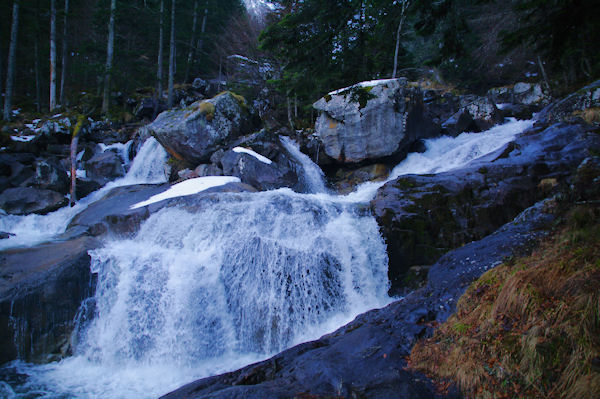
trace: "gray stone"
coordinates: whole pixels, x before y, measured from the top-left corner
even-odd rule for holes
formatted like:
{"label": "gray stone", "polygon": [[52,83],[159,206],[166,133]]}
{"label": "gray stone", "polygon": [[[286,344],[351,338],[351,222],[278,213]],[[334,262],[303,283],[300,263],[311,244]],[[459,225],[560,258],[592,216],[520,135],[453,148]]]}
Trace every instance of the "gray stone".
{"label": "gray stone", "polygon": [[600,122],[600,86],[600,80],[599,80],[573,93],[561,100],[553,103],[544,108],[536,117],[537,120],[546,124],[560,122],[570,122],[582,119],[589,123],[594,122]]}
{"label": "gray stone", "polygon": [[541,83],[535,83],[519,82],[511,86],[505,86],[493,88],[488,91],[488,94],[496,104],[508,104],[506,103],[530,106],[541,106],[546,105],[551,101],[551,97],[544,89]]}
{"label": "gray stone", "polygon": [[274,162],[270,164],[260,161],[255,157],[246,153],[238,153],[231,150],[226,152],[222,159],[223,170],[223,174],[239,177],[242,182],[247,184],[260,190],[267,190],[285,187],[293,187],[297,185],[298,181],[298,177],[294,171],[288,167]]}
{"label": "gray stone", "polygon": [[344,163],[353,163],[385,157],[400,153],[418,139],[438,135],[440,130],[426,113],[423,103],[423,94],[420,88],[415,85],[411,85],[404,79],[382,80],[384,81],[365,82],[330,93],[315,103],[313,107],[320,112],[315,128],[316,133],[322,140],[326,154],[337,161]]}
{"label": "gray stone", "polygon": [[63,194],[50,190],[27,187],[18,187],[4,190],[0,195],[0,207],[10,214],[23,215],[32,213],[45,214],[56,210],[66,205],[68,201]]}
{"label": "gray stone", "polygon": [[41,244],[31,248],[8,249],[0,252],[0,363],[18,359],[28,361],[46,362],[70,354],[69,338],[75,324],[74,319],[82,301],[94,294],[95,282],[90,270],[90,257],[87,252],[99,244],[89,237],[81,237],[76,239],[46,244]]}
{"label": "gray stone", "polygon": [[166,111],[160,114],[152,124],[147,126],[151,133],[167,151],[170,155],[179,160],[185,161],[193,165],[209,161],[211,155],[219,148],[231,142],[240,136],[248,133],[251,128],[249,115],[246,109],[245,99],[230,92],[225,92],[209,100],[197,102],[186,108]]}
{"label": "gray stone", "polygon": [[103,184],[118,177],[122,177],[126,174],[123,165],[123,161],[115,152],[109,151],[103,152],[95,155],[85,163],[85,168],[88,178],[99,182]]}

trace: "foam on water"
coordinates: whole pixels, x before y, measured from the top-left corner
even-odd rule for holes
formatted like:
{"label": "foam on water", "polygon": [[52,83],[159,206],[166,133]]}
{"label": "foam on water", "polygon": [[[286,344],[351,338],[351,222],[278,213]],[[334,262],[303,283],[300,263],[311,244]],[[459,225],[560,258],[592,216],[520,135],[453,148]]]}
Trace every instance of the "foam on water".
{"label": "foam on water", "polygon": [[308,156],[300,151],[298,144],[294,142],[291,138],[285,136],[281,136],[280,141],[292,156],[301,164],[303,171],[302,175],[305,181],[304,184],[306,187],[308,192],[313,193],[326,193],[327,191],[324,181],[324,173]]}
{"label": "foam on water", "polygon": [[35,380],[51,383],[53,394],[69,393],[81,397],[155,397],[196,378],[242,365],[249,360],[258,360],[307,339],[315,339],[331,330],[330,320],[344,324],[363,311],[388,304],[387,254],[374,219],[353,205],[319,201],[286,189],[254,194],[231,194],[221,196],[218,202],[206,201],[196,212],[175,208],[166,208],[152,215],[132,239],[105,242],[104,247],[90,252],[93,272],[98,274],[95,318],[81,328],[77,338],[76,357],[35,370]]}
{"label": "foam on water", "polygon": [[378,189],[386,183],[403,175],[412,174],[428,174],[445,172],[462,167],[477,158],[499,149],[512,140],[520,133],[534,125],[532,120],[523,121],[510,118],[508,122],[494,127],[485,132],[479,133],[463,133],[454,138],[446,136],[425,140],[426,151],[422,153],[411,153],[400,163],[394,168],[387,179],[381,182],[367,182],[359,185],[355,191],[345,196],[344,200],[352,202],[367,202],[374,198]]}

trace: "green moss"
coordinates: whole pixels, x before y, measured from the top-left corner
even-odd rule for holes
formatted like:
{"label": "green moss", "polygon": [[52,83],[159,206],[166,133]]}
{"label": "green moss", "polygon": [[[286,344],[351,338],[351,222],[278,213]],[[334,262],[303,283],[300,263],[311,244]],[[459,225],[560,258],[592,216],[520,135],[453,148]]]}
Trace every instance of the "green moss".
{"label": "green moss", "polygon": [[359,104],[359,109],[365,108],[369,100],[376,98],[377,96],[371,93],[372,87],[365,87],[357,86],[350,89],[350,101],[355,102]]}
{"label": "green moss", "polygon": [[198,108],[200,112],[200,114],[204,116],[207,121],[211,121],[214,117],[215,113],[215,107],[213,103],[207,101],[203,101],[199,104]]}
{"label": "green moss", "polygon": [[396,180],[395,185],[400,188],[406,189],[410,188],[414,188],[416,185],[413,179],[409,178],[400,178]]}
{"label": "green moss", "polygon": [[231,91],[225,91],[218,93],[214,98],[224,95],[228,93],[234,98],[240,107],[247,110],[248,108],[247,102],[245,98],[241,95],[238,94]]}

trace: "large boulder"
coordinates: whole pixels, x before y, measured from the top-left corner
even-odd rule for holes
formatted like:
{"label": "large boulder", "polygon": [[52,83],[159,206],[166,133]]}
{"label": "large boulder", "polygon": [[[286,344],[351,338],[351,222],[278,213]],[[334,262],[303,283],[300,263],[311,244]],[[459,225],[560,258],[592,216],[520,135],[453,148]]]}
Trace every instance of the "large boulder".
{"label": "large boulder", "polygon": [[315,126],[316,133],[322,140],[326,154],[340,163],[356,163],[391,156],[400,153],[418,139],[438,135],[440,130],[426,113],[423,102],[423,93],[418,86],[411,85],[403,78],[368,82],[363,82],[350,87],[332,92],[314,103],[313,107],[320,113]]}
{"label": "large boulder", "polygon": [[235,143],[236,147],[227,151],[219,158],[219,162],[222,166],[223,174],[239,177],[242,182],[250,185],[259,190],[267,190],[285,187],[293,188],[297,191],[305,191],[298,173],[299,168],[294,159],[282,145],[277,136],[266,131],[262,131],[243,138]]}
{"label": "large boulder", "polygon": [[66,169],[57,161],[51,158],[43,159],[41,158],[36,160],[34,164],[35,168],[35,174],[31,185],[39,188],[53,190],[62,193],[67,193],[69,186],[69,180]]}
{"label": "large boulder", "polygon": [[154,97],[147,97],[140,100],[137,104],[133,112],[136,118],[141,119],[150,119],[154,117],[158,113],[163,112],[166,108],[165,104]]}
{"label": "large boulder", "polygon": [[0,208],[10,214],[23,215],[32,213],[41,214],[45,214],[56,210],[66,205],[68,201],[63,194],[51,190],[41,189],[30,187],[17,187],[4,190],[0,195]]}
{"label": "large boulder", "polygon": [[123,160],[119,155],[112,151],[105,151],[95,155],[85,163],[86,176],[90,179],[99,182],[100,184],[104,184],[109,181],[121,177],[125,176],[125,170],[123,164]]}
{"label": "large boulder", "polygon": [[548,128],[530,130],[498,151],[473,161],[464,168],[434,175],[407,175],[394,180],[381,187],[372,203],[372,208],[387,244],[389,260],[389,276],[392,283],[392,293],[401,291],[407,271],[411,266],[432,264],[443,254],[449,250],[485,236],[516,216],[522,210],[548,195],[568,177],[573,169],[592,151],[600,150],[600,138],[597,134],[591,133],[585,125],[555,125]]}
{"label": "large boulder", "polygon": [[212,153],[221,147],[230,143],[238,137],[250,132],[251,126],[249,115],[245,101],[242,97],[230,92],[224,92],[211,99],[197,102],[186,108],[166,111],[160,114],[152,124],[147,126],[151,133],[167,151],[170,155],[179,160],[188,162],[194,166],[208,161]]}
{"label": "large boulder", "polygon": [[152,214],[165,207],[186,204],[196,205],[205,200],[212,201],[221,193],[255,192],[254,188],[242,183],[229,183],[224,185],[213,187],[192,195],[164,199],[145,206],[134,207],[139,203],[147,200],[151,197],[162,193],[170,188],[170,184],[152,185],[133,185],[114,188],[101,199],[91,204],[84,210],[73,218],[61,238],[69,239],[83,234],[97,237],[109,233],[116,236],[130,236],[137,232],[142,222]]}
{"label": "large boulder", "polygon": [[0,363],[18,359],[27,361],[46,362],[70,353],[69,337],[75,325],[75,317],[83,300],[93,296],[95,287],[94,277],[90,271],[90,257],[87,252],[99,244],[94,240],[85,236],[71,240],[39,245],[35,247],[11,249],[0,252]]}

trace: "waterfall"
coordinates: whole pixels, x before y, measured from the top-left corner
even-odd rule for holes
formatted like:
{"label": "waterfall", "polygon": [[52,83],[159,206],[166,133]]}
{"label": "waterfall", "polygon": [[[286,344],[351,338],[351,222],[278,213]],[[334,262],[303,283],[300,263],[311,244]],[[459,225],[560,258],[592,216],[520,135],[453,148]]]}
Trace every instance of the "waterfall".
{"label": "waterfall", "polygon": [[[0,231],[14,233],[12,237],[0,241],[0,249],[18,246],[30,246],[44,241],[64,232],[71,219],[86,208],[90,204],[102,198],[107,192],[116,187],[133,184],[160,183],[166,182],[168,174],[165,170],[167,156],[166,152],[155,139],[151,137],[144,142],[130,166],[129,170],[125,176],[107,184],[102,188],[77,202],[74,207],[65,207],[46,215],[31,214],[26,216],[10,215],[0,216]],[[132,144],[129,142],[114,148],[116,148],[123,152]]]}
{"label": "waterfall", "polygon": [[[102,247],[90,252],[93,272],[98,274],[97,296],[86,304],[96,316],[79,323],[74,356],[55,363],[39,366],[15,363],[16,372],[28,375],[27,383],[19,388],[24,392],[43,391],[51,398],[150,398],[159,396],[195,379],[235,369],[259,360],[297,343],[316,338],[339,327],[366,310],[383,306],[389,302],[386,249],[377,224],[364,204],[372,199],[383,182],[363,184],[347,196],[338,196],[326,193],[319,173],[311,172],[312,162],[296,153],[297,147],[285,139],[281,141],[303,167],[308,180],[315,184],[312,194],[301,194],[285,189],[254,193],[222,193],[196,198],[194,205],[165,208],[151,215],[132,239],[106,240]],[[532,123],[512,121],[485,133],[463,134],[455,138],[440,138],[426,141],[427,152],[410,155],[394,169],[389,179],[408,173],[437,173],[463,166],[475,158],[500,148]],[[149,168],[142,149],[130,167],[130,177]]]}
{"label": "waterfall", "polygon": [[305,154],[300,151],[297,144],[290,138],[285,136],[280,136],[280,141],[288,151],[300,164],[303,170],[302,176],[304,180],[304,184],[310,193],[323,193],[327,192],[324,181],[324,175],[322,170]]}

